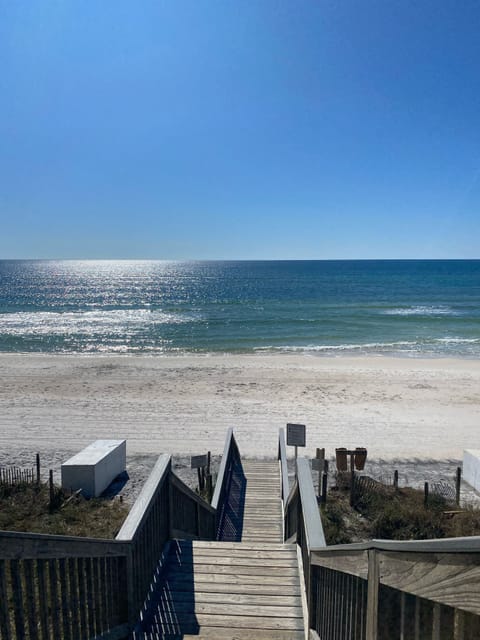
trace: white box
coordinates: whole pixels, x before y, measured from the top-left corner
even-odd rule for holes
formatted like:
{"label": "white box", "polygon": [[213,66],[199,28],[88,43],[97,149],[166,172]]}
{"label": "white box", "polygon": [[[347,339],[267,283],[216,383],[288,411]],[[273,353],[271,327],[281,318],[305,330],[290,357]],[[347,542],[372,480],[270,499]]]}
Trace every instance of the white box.
{"label": "white box", "polygon": [[126,440],[97,440],[89,445],[80,452],[61,465],[62,488],[75,491],[82,488],[82,493],[88,497],[98,497],[111,483],[114,479],[126,469]]}
{"label": "white box", "polygon": [[476,450],[468,449],[470,450],[464,450],[463,457],[463,470],[462,474],[463,480],[473,487],[476,491],[480,491],[480,449]]}

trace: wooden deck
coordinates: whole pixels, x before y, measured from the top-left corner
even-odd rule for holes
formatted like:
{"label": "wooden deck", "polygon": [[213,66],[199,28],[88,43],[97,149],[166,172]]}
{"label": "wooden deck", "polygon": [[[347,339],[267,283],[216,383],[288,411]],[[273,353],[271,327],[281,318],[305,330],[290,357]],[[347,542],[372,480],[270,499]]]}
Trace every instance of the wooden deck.
{"label": "wooden deck", "polygon": [[244,478],[241,509],[237,512],[243,516],[239,529],[240,542],[221,541],[209,542],[176,540],[172,542],[162,581],[158,586],[143,622],[143,631],[135,634],[135,639],[148,640],[186,638],[245,640],[299,640],[305,638],[301,590],[296,545],[283,544],[283,530],[279,468],[277,462],[242,461]]}
{"label": "wooden deck", "polygon": [[279,466],[277,461],[243,461],[242,465],[246,479],[246,487],[241,542],[261,542],[278,543],[283,542],[283,530]]}

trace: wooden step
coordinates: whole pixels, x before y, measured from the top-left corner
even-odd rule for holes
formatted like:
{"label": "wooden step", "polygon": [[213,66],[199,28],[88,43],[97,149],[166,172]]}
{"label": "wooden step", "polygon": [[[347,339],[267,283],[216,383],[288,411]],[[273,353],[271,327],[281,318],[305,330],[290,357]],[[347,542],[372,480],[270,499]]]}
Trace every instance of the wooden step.
{"label": "wooden step", "polygon": [[[283,630],[269,630],[249,629],[245,628],[241,629],[224,629],[216,627],[206,627],[199,628],[199,634],[164,635],[165,640],[262,640],[304,640],[305,636],[303,631]],[[143,640],[158,640],[158,636],[145,636]]]}
{"label": "wooden step", "polygon": [[[205,626],[229,628],[231,629],[246,628],[281,630],[304,630],[303,619],[298,617],[291,617],[283,618],[267,616],[255,616],[253,609],[250,615],[227,615],[199,614],[185,613],[178,622],[174,623],[176,632],[180,631],[184,633],[195,633],[199,627]],[[169,624],[154,624],[158,631],[169,632]]]}

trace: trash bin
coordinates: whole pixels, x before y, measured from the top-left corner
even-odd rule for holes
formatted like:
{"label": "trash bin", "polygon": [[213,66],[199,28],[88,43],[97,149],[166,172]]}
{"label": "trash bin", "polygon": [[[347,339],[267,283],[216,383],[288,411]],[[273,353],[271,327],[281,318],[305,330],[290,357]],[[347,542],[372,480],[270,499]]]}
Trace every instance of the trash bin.
{"label": "trash bin", "polygon": [[367,455],[367,449],[365,448],[358,447],[355,449],[355,453],[354,460],[355,468],[360,471],[364,469],[366,461]]}
{"label": "trash bin", "polygon": [[347,457],[347,448],[335,448],[336,457],[336,461],[337,471],[343,472],[348,470]]}

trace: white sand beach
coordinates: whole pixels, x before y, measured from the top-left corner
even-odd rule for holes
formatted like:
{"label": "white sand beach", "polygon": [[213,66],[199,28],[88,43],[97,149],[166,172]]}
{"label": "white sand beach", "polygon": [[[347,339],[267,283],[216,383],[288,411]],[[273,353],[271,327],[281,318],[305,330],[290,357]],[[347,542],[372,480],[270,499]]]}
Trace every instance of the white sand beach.
{"label": "white sand beach", "polygon": [[276,454],[277,430],[288,422],[304,422],[307,426],[307,455],[313,455],[316,447],[325,447],[328,455],[333,455],[335,446],[366,446],[372,458],[394,459],[460,459],[464,448],[480,448],[480,362],[472,360],[421,359],[374,357],[334,358],[299,355],[227,355],[158,357],[140,356],[31,355],[1,354],[0,359],[0,450],[4,457],[16,458],[22,452],[39,450],[54,456],[56,452],[77,451],[96,438],[126,438],[128,456],[167,452],[177,454],[201,453],[209,449],[215,454],[221,453],[227,427],[234,426],[243,455],[272,457]]}

